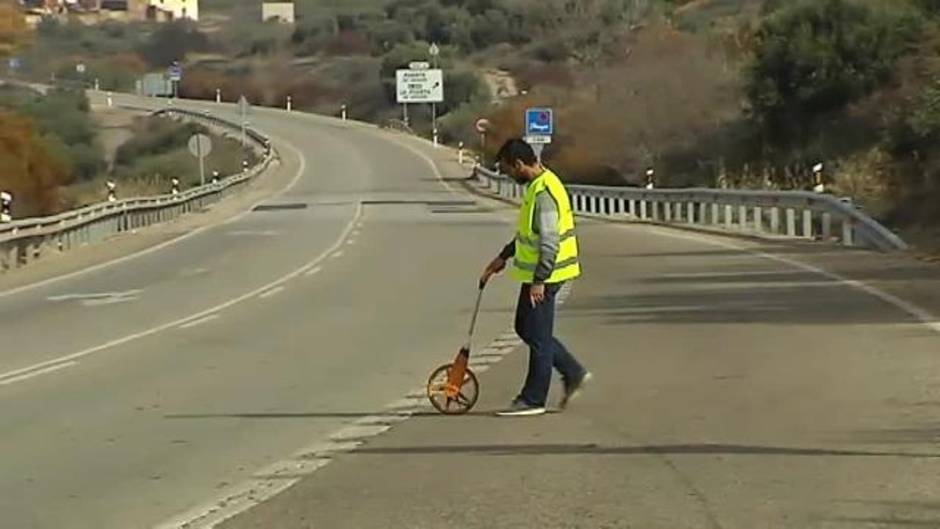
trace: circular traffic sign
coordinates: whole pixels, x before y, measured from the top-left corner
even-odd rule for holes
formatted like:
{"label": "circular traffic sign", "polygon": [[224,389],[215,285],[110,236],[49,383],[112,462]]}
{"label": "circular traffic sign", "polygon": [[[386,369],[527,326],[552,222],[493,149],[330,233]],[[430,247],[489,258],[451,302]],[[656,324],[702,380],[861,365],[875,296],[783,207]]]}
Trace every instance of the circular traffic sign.
{"label": "circular traffic sign", "polygon": [[192,155],[198,158],[204,158],[210,154],[212,150],[212,142],[210,137],[204,134],[195,134],[190,138],[188,146]]}
{"label": "circular traffic sign", "polygon": [[491,124],[489,120],[484,118],[480,118],[482,119],[477,120],[475,126],[476,130],[480,133],[486,133],[489,129]]}

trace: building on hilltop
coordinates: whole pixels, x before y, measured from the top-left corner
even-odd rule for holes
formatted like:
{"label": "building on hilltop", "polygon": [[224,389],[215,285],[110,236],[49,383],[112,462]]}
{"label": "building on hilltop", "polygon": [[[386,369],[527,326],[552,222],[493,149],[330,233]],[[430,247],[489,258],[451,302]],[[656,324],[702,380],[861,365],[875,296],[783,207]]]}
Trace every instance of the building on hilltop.
{"label": "building on hilltop", "polygon": [[263,2],[262,7],[262,21],[266,22],[272,20],[282,23],[291,24],[295,24],[295,6],[293,2]]}
{"label": "building on hilltop", "polygon": [[71,16],[82,23],[95,24],[109,20],[122,21],[148,21],[165,22],[180,19],[199,21],[199,0],[19,0],[30,26],[34,26],[45,17],[62,17]]}

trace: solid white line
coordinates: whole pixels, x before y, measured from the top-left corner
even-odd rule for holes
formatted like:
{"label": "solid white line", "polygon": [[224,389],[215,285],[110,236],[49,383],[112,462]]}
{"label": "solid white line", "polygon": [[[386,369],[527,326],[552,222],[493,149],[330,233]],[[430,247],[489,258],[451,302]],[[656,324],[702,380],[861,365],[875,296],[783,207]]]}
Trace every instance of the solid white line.
{"label": "solid white line", "polygon": [[457,192],[444,178],[435,161],[422,151],[411,145],[403,141],[400,141],[392,135],[387,136],[389,141],[407,149],[425,161],[431,168],[439,184],[451,193],[457,194]]}
{"label": "solid white line", "polygon": [[305,272],[304,276],[309,277],[317,274],[322,271],[322,267],[317,266],[313,268],[306,272]]}
{"label": "solid white line", "polygon": [[341,249],[340,251],[337,251],[331,255],[331,258],[336,259],[341,257],[345,254],[344,253]]}
{"label": "solid white line", "polygon": [[354,222],[360,218],[363,208],[360,202],[352,220],[346,227],[334,245],[303,266],[268,284],[225,302],[192,315],[176,320],[93,347],[71,354],[10,372],[0,374],[0,381],[47,366],[71,360],[75,360],[173,328],[178,327],[224,310],[283,284],[299,276],[320,263],[331,253],[341,246],[350,232]]}
{"label": "solid white line", "polygon": [[266,299],[278,294],[286,288],[282,285],[281,285],[259,295],[259,298]]}
{"label": "solid white line", "polygon": [[8,385],[23,381],[73,366],[78,364],[74,361],[57,364],[12,378],[0,380],[0,386]]}
{"label": "solid white line", "polygon": [[213,314],[190,322],[180,326],[179,329],[189,329],[220,318],[219,314]]}
{"label": "solid white line", "polygon": [[355,237],[351,238],[345,243],[348,245],[353,245],[355,242]]}
{"label": "solid white line", "polygon": [[[237,221],[251,213],[255,207],[262,204],[272,197],[265,197],[249,207],[246,211],[224,221],[200,227],[157,245],[111,260],[68,273],[0,292],[0,298],[6,297],[26,291],[53,284],[100,270],[109,268],[118,264],[133,260],[166,248],[222,225],[226,225]],[[276,136],[269,134],[269,138],[283,144],[298,155],[300,164],[294,177],[288,185],[275,193],[274,197],[280,196],[295,186],[299,181],[306,169],[306,158],[300,150]]]}
{"label": "solid white line", "polygon": [[[0,381],[37,369],[65,361],[74,360],[188,323],[232,306],[289,281],[317,265],[331,253],[340,248],[356,224],[360,222],[363,204],[359,203],[353,218],[347,225],[336,243],[309,263],[265,286],[216,306],[185,318],[179,319],[147,330],[122,337],[72,354],[24,368],[0,374]],[[98,270],[148,254],[203,232],[218,225],[228,224],[248,215],[255,208],[251,207],[244,212],[226,221],[216,225],[206,226],[172,240],[139,252],[85,269],[0,293],[1,297],[50,284]],[[300,161],[298,169],[291,182],[273,196],[280,196],[295,186],[306,171],[307,160],[305,155],[288,141],[282,143],[297,155]],[[271,198],[266,197],[257,205]],[[271,139],[278,138],[270,134]]]}
{"label": "solid white line", "polygon": [[354,221],[358,220],[362,213],[363,208],[360,202],[352,220],[347,226],[334,245],[303,266],[268,284],[240,296],[195,314],[157,326],[147,330],[122,337],[97,346],[51,360],[13,371],[0,374],[0,381],[12,377],[50,365],[66,361],[79,359],[117,346],[195,321],[213,313],[219,312],[281,285],[299,276],[318,264],[337,248],[341,246],[351,230]]}
{"label": "solid white line", "polygon": [[940,334],[940,318],[920,306],[861,281],[855,280],[827,270],[792,259],[760,250],[738,245],[731,242],[702,235],[696,236],[677,233],[670,230],[656,227],[650,229],[655,232],[668,237],[710,244],[716,246],[752,254],[769,260],[788,265],[801,270],[825,277],[841,285],[855,289],[875,297],[901,310],[914,318],[927,328]]}

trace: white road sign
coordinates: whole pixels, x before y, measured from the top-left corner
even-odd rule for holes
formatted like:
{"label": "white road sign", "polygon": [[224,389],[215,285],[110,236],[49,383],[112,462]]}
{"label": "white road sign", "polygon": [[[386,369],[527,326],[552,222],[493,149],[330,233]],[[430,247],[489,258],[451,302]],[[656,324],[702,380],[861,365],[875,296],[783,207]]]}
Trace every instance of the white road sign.
{"label": "white road sign", "polygon": [[212,142],[210,137],[204,134],[195,134],[190,139],[188,143],[188,147],[192,155],[198,158],[203,158],[209,155],[212,150]]}
{"label": "white road sign", "polygon": [[444,103],[443,71],[439,69],[430,69],[426,70],[397,70],[397,102],[402,104],[407,103]]}

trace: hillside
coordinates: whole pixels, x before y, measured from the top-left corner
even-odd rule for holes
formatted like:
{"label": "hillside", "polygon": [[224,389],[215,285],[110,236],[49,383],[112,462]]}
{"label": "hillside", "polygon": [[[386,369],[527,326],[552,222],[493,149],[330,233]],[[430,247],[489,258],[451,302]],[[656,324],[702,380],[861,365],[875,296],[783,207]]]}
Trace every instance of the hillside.
{"label": "hillside", "polygon": [[[176,23],[162,26],[115,27],[46,26],[27,54],[23,73],[38,78],[59,77],[87,83],[92,74],[118,90],[144,70],[159,70],[179,58],[187,68],[181,91],[187,97],[236,99],[243,94],[258,105],[283,106],[290,95],[296,108],[336,115],[344,104],[351,117],[382,124],[402,117],[393,97],[394,70],[416,60],[427,60],[429,43],[439,43],[448,100],[437,108],[444,141],[478,146],[473,123],[482,116],[494,123],[486,155],[504,138],[520,134],[524,107],[549,104],[557,109],[559,135],[545,157],[571,181],[625,185],[643,184],[646,168],[655,167],[659,186],[710,186],[809,189],[815,184],[811,166],[825,162],[824,184],[832,192],[853,197],[874,214],[900,228],[938,225],[936,174],[940,166],[935,140],[940,138],[940,94],[933,87],[938,75],[937,1],[928,0],[299,0],[296,27],[261,22],[259,4],[230,0],[203,0],[204,21],[197,26]],[[411,125],[418,134],[430,134],[430,108],[415,105],[410,109]],[[77,61],[87,61],[91,74],[79,79],[73,71]]]}

